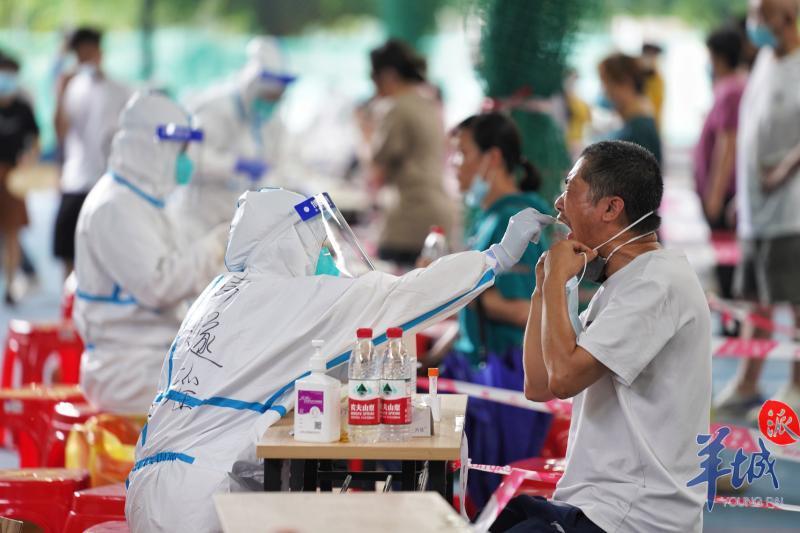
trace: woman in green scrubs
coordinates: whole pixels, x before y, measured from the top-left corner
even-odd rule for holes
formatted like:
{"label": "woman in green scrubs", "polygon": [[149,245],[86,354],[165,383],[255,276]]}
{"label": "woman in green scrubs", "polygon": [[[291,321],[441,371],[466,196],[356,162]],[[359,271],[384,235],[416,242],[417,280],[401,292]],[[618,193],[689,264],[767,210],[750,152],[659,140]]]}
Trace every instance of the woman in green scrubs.
{"label": "woman in green scrubs", "polygon": [[[545,213],[550,213],[550,206],[536,193],[540,184],[540,176],[534,167],[521,157],[521,136],[511,118],[499,113],[488,113],[468,118],[457,127],[454,133],[457,149],[454,160],[466,206],[465,237],[467,249],[482,250],[501,239],[511,216],[528,206]],[[443,362],[442,376],[483,385],[521,391],[523,387],[522,349],[525,325],[529,314],[530,300],[535,284],[535,265],[548,244],[544,235],[538,243],[529,245],[521,261],[511,271],[497,275],[493,288],[487,290],[474,302],[459,313],[459,336],[453,350]],[[539,455],[551,420],[551,415],[470,398],[465,426],[472,460],[479,463],[505,465],[517,460]],[[469,475],[469,495],[476,505],[482,506],[499,483],[497,475],[474,472]]]}
{"label": "woman in green scrubs", "polygon": [[[465,244],[467,249],[484,250],[492,243],[500,241],[511,216],[528,207],[532,207],[543,213],[550,213],[550,206],[537,194],[540,184],[539,172],[521,156],[521,138],[511,118],[499,113],[488,113],[470,117],[457,126],[453,134],[457,144],[455,163],[460,186],[465,195]],[[537,244],[531,244],[517,266],[509,272],[497,276],[494,287],[486,291],[477,302],[464,309],[459,316],[460,334],[454,348],[468,358],[473,365],[477,365],[486,353],[502,354],[513,348],[522,346],[525,325],[527,321],[531,295],[535,285],[535,265],[548,244],[544,238]]]}

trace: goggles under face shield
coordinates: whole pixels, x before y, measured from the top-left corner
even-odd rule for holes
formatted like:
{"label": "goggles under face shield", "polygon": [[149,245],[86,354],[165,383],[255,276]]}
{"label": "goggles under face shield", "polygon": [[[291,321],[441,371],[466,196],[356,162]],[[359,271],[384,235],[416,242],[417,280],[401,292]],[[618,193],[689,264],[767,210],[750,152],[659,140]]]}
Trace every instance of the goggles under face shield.
{"label": "goggles under face shield", "polygon": [[325,236],[317,266],[317,273],[355,278],[376,269],[363,249],[346,221],[327,193],[323,193],[314,196],[296,205],[295,210],[303,222],[320,217],[325,231]]}
{"label": "goggles under face shield", "polygon": [[266,82],[271,82],[280,84],[285,86],[291,84],[297,80],[297,76],[289,74],[276,73],[269,70],[261,70],[259,73],[259,79]]}

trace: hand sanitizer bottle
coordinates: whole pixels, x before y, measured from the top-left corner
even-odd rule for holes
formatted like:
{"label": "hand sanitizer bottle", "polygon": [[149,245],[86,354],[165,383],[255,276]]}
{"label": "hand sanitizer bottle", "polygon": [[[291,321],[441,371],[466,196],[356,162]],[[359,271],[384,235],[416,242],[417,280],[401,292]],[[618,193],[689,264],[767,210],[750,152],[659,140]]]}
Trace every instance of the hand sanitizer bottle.
{"label": "hand sanitizer bottle", "polygon": [[313,442],[334,442],[340,440],[340,393],[341,383],[336,379],[326,375],[326,360],[320,350],[325,341],[313,339],[312,344],[316,352],[312,357],[310,366],[311,374],[295,382],[295,400],[294,437],[296,441]]}

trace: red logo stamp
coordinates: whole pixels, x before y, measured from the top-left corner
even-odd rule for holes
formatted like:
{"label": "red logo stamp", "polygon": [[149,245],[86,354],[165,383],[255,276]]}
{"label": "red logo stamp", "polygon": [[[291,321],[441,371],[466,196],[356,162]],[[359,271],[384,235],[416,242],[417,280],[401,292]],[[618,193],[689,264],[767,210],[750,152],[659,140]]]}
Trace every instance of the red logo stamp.
{"label": "red logo stamp", "polygon": [[759,414],[759,428],[761,432],[767,439],[776,444],[782,446],[790,445],[800,441],[800,422],[797,415],[792,408],[785,403],[775,400],[768,400],[763,405]]}

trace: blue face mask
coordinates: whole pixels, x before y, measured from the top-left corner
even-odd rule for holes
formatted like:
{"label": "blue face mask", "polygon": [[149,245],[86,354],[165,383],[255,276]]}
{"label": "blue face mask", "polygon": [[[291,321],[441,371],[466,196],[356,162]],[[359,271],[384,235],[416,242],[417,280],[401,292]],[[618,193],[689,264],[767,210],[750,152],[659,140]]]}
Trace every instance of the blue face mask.
{"label": "blue face mask", "polygon": [[315,275],[327,275],[339,278],[340,272],[334,260],[328,247],[322,247],[317,262]]}
{"label": "blue face mask", "polygon": [[773,48],[777,48],[777,40],[774,34],[767,26],[762,23],[754,23],[756,24],[747,23],[747,34],[749,39],[756,47],[760,48],[764,46],[769,46]]}
{"label": "blue face mask", "polygon": [[465,196],[465,202],[468,207],[480,207],[482,203],[489,191],[489,183],[480,175],[476,175],[470,187]]}
{"label": "blue face mask", "polygon": [[17,75],[7,72],[0,72],[0,96],[9,96],[17,92],[18,86],[18,79]]}
{"label": "blue face mask", "polygon": [[262,123],[268,122],[274,113],[278,102],[259,98],[255,98],[252,103],[252,111],[256,120]]}
{"label": "blue face mask", "polygon": [[178,185],[185,185],[189,183],[193,173],[194,165],[192,161],[186,153],[187,152],[181,152],[177,157],[175,168],[175,180]]}
{"label": "blue face mask", "polygon": [[486,172],[480,172],[475,175],[469,189],[465,195],[465,204],[471,208],[480,208],[490,188],[489,184],[486,178]]}

